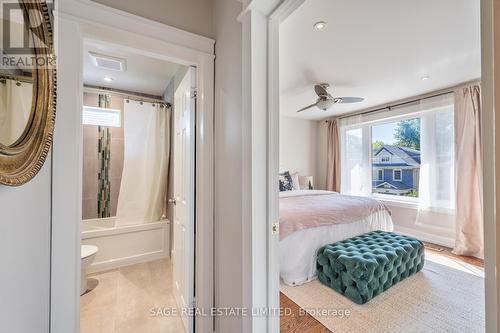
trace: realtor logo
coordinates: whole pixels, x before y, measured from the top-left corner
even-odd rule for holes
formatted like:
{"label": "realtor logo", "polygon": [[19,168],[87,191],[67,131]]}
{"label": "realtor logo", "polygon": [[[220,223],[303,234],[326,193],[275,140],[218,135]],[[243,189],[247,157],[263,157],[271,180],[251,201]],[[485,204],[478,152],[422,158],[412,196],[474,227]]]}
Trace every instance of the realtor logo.
{"label": "realtor logo", "polygon": [[40,0],[0,0],[2,24],[1,25],[1,55],[2,59],[0,68],[26,68],[43,67],[52,66],[56,61],[50,56],[53,50],[50,46],[45,43],[43,24],[48,18],[53,7],[53,1],[49,0],[46,2],[48,11],[41,11]]}

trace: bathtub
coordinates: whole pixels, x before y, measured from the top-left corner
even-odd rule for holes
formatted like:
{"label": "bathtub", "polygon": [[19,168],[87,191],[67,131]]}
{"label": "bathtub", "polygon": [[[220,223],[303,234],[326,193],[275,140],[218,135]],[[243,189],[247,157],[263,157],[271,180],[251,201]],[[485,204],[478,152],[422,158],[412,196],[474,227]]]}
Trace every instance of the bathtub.
{"label": "bathtub", "polygon": [[167,220],[162,220],[153,223],[133,224],[122,226],[116,226],[114,218],[82,220],[82,244],[87,245],[96,245],[99,249],[94,262],[87,271],[93,273],[129,265],[168,257],[170,252],[170,222]]}

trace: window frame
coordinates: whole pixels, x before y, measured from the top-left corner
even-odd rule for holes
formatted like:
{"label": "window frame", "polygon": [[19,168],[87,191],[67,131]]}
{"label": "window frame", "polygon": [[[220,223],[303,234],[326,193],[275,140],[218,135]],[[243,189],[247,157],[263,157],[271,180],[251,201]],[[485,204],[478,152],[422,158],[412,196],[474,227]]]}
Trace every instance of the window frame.
{"label": "window frame", "polygon": [[[419,108],[418,104],[411,110],[403,112],[399,112],[395,109],[386,111],[386,116],[382,118],[369,114],[366,118],[356,122],[355,117],[362,117],[357,115],[351,116],[353,122],[346,121],[340,125],[341,160],[345,161],[347,154],[345,150],[345,142],[347,131],[360,129],[363,134],[362,139],[363,145],[372,147],[372,127],[374,126],[418,118],[423,118],[426,114],[438,112],[442,109],[452,106],[455,113],[453,101],[449,103],[441,103],[428,108]],[[366,174],[371,185],[371,191],[362,194],[350,193],[348,188],[349,186],[349,177],[345,174],[343,169],[341,177],[342,181],[341,186],[341,193],[345,194],[358,195],[374,198],[392,206],[418,210],[420,203],[420,199],[416,197],[386,194],[373,192],[373,181],[374,176],[373,171]],[[449,215],[454,215],[457,208],[431,207],[426,207],[425,210],[427,211]],[[369,161],[370,169],[373,169],[373,159],[374,151],[369,148],[366,152]],[[400,176],[403,178],[402,171]],[[456,164],[456,156],[454,162]]]}
{"label": "window frame", "polygon": [[[403,182],[402,181],[403,176],[402,173],[402,169],[393,169],[393,181]],[[397,178],[395,176],[397,171],[398,171],[400,175],[399,179],[395,179]]]}
{"label": "window frame", "polygon": [[384,181],[384,169],[380,168],[378,168],[377,171],[377,181]]}
{"label": "window frame", "polygon": [[[423,113],[435,111],[435,107],[434,109],[423,110],[394,115],[381,119],[373,120],[369,120],[359,123],[350,125],[346,125],[341,128],[341,159],[345,160],[346,156],[344,147],[345,141],[345,133],[350,130],[361,129],[363,135],[362,140],[366,141],[366,145],[370,147],[372,146],[372,127],[389,123],[413,119],[422,117]],[[373,185],[371,186],[371,192],[364,196],[373,197],[379,200],[395,204],[395,206],[403,206],[406,208],[418,209],[419,199],[414,197],[377,193],[373,192]],[[368,159],[371,169],[373,169],[373,152],[370,148],[368,154]],[[373,182],[373,173],[369,171],[370,183],[371,185]],[[344,183],[344,176],[342,173],[341,177]],[[345,193],[342,190],[341,193]]]}
{"label": "window frame", "polygon": [[[82,110],[82,119],[81,121],[83,126],[98,126],[112,128],[118,128],[122,127],[122,109],[117,109],[98,107],[93,106],[83,105]],[[95,120],[98,118],[86,118],[86,113],[91,114],[97,114],[101,113],[102,115],[106,115],[110,116],[108,119],[102,118],[104,120],[110,121],[107,123],[99,123]],[[115,117],[117,119],[111,119],[111,116]]]}

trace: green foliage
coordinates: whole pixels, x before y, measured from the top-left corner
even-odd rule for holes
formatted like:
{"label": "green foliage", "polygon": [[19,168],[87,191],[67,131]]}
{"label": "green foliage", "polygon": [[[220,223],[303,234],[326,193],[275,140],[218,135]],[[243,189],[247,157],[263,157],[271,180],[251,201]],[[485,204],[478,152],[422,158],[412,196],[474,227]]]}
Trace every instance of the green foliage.
{"label": "green foliage", "polygon": [[412,189],[411,191],[405,194],[405,196],[418,198],[419,194],[417,190],[416,189]]}
{"label": "green foliage", "polygon": [[372,143],[372,147],[373,151],[377,151],[379,149],[383,146],[384,146],[385,143],[383,141],[379,140],[376,141]]}
{"label": "green foliage", "polygon": [[406,120],[398,122],[398,123],[395,129],[394,138],[396,141],[396,145],[413,149],[420,150],[420,118]]}

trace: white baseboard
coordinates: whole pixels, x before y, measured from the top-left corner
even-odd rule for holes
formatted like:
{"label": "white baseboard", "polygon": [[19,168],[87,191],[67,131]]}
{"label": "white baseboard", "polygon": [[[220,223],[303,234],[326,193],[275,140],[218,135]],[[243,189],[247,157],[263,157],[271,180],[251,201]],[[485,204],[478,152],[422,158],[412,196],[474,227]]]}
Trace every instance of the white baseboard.
{"label": "white baseboard", "polygon": [[423,241],[451,248],[455,247],[455,239],[443,236],[441,236],[418,230],[412,228],[404,227],[399,226],[395,225],[394,230],[397,234],[398,233],[407,235],[412,236],[422,241]]}

